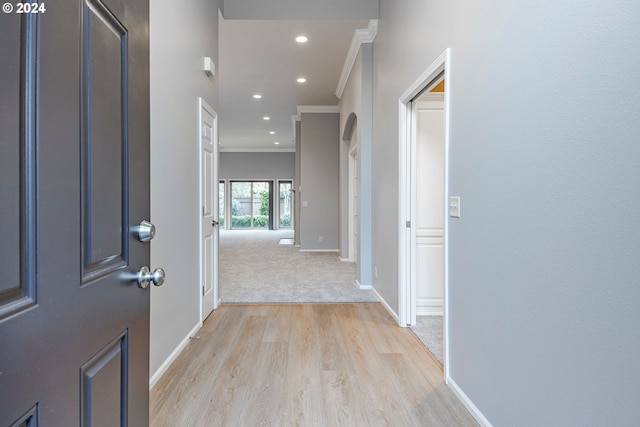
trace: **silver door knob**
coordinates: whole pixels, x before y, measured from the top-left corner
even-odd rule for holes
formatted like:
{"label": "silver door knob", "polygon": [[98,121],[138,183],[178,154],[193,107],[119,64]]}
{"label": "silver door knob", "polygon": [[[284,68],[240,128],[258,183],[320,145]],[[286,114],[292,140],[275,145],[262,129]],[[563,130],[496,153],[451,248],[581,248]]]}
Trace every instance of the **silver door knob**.
{"label": "silver door knob", "polygon": [[147,288],[151,281],[156,286],[160,286],[164,283],[165,279],[165,273],[162,268],[158,268],[151,272],[148,266],[143,266],[137,274],[137,282],[139,287],[143,289]]}
{"label": "silver door knob", "polygon": [[138,235],[138,239],[142,242],[146,242],[151,240],[154,238],[156,230],[155,225],[150,222],[144,219],[137,227],[136,225],[136,230]]}

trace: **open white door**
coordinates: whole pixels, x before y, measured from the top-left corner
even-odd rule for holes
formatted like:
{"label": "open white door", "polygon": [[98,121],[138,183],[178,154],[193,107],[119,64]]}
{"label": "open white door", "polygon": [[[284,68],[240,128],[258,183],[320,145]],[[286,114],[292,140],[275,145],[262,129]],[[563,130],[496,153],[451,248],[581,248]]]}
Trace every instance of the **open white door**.
{"label": "open white door", "polygon": [[201,230],[200,261],[201,272],[200,276],[201,282],[201,322],[218,306],[218,256],[219,226],[218,167],[217,120],[217,114],[203,99],[199,97],[200,153],[200,172]]}
{"label": "open white door", "polygon": [[[434,310],[434,305],[443,312],[443,359],[445,382],[449,383],[448,320],[448,224],[449,216],[447,199],[449,194],[448,167],[450,89],[451,85],[450,68],[450,50],[446,49],[401,96],[399,101],[399,203],[399,299],[398,324],[403,327],[415,324],[418,295],[417,280],[422,279],[438,284],[438,293],[423,299],[423,311]],[[427,145],[418,149],[417,145],[423,143],[416,140],[419,120],[421,95],[432,93],[434,97],[442,91],[444,99],[439,98],[433,111],[425,113],[427,120],[423,124],[430,128],[429,121],[438,121],[437,156],[431,155]],[[420,176],[432,186],[430,190],[416,185]],[[428,197],[418,199],[417,191],[432,193]],[[433,162],[433,166],[424,161],[418,162],[418,157],[423,154],[425,158]],[[437,183],[433,178],[438,175]],[[442,212],[437,213],[434,207]],[[443,281],[444,289],[440,287]],[[447,85],[446,91],[443,82]],[[432,202],[439,198],[437,203]]]}

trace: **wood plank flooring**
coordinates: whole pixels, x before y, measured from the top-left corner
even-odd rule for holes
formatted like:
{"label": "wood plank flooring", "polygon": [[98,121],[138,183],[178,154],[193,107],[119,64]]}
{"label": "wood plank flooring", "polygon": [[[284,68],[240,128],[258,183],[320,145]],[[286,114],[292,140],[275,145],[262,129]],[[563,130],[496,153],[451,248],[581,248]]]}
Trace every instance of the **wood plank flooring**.
{"label": "wood plank flooring", "polygon": [[352,304],[230,305],[223,305],[212,314],[198,333],[199,339],[193,339],[151,392],[150,422],[152,427],[182,426],[477,426],[476,422],[443,382],[443,369],[410,330],[398,327],[379,302]]}

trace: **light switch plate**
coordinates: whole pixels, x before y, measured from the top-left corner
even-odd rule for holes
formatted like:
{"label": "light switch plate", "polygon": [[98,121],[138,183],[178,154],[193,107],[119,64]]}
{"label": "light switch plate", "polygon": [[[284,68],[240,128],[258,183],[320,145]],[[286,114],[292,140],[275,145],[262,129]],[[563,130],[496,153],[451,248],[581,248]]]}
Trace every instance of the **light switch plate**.
{"label": "light switch plate", "polygon": [[458,196],[450,196],[449,199],[449,216],[452,218],[460,218],[460,197]]}

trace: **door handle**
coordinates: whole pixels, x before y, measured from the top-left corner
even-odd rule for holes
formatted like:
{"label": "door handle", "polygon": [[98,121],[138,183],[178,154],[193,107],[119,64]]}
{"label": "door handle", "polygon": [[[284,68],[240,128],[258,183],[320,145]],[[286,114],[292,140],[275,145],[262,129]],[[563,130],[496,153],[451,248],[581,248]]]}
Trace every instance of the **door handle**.
{"label": "door handle", "polygon": [[162,268],[158,268],[151,272],[148,266],[142,266],[137,275],[137,282],[139,287],[143,289],[147,288],[151,281],[156,286],[160,286],[164,283],[165,279],[165,272]]}
{"label": "door handle", "polygon": [[212,226],[214,226],[214,227],[219,225],[219,222],[215,220],[212,221]]}

